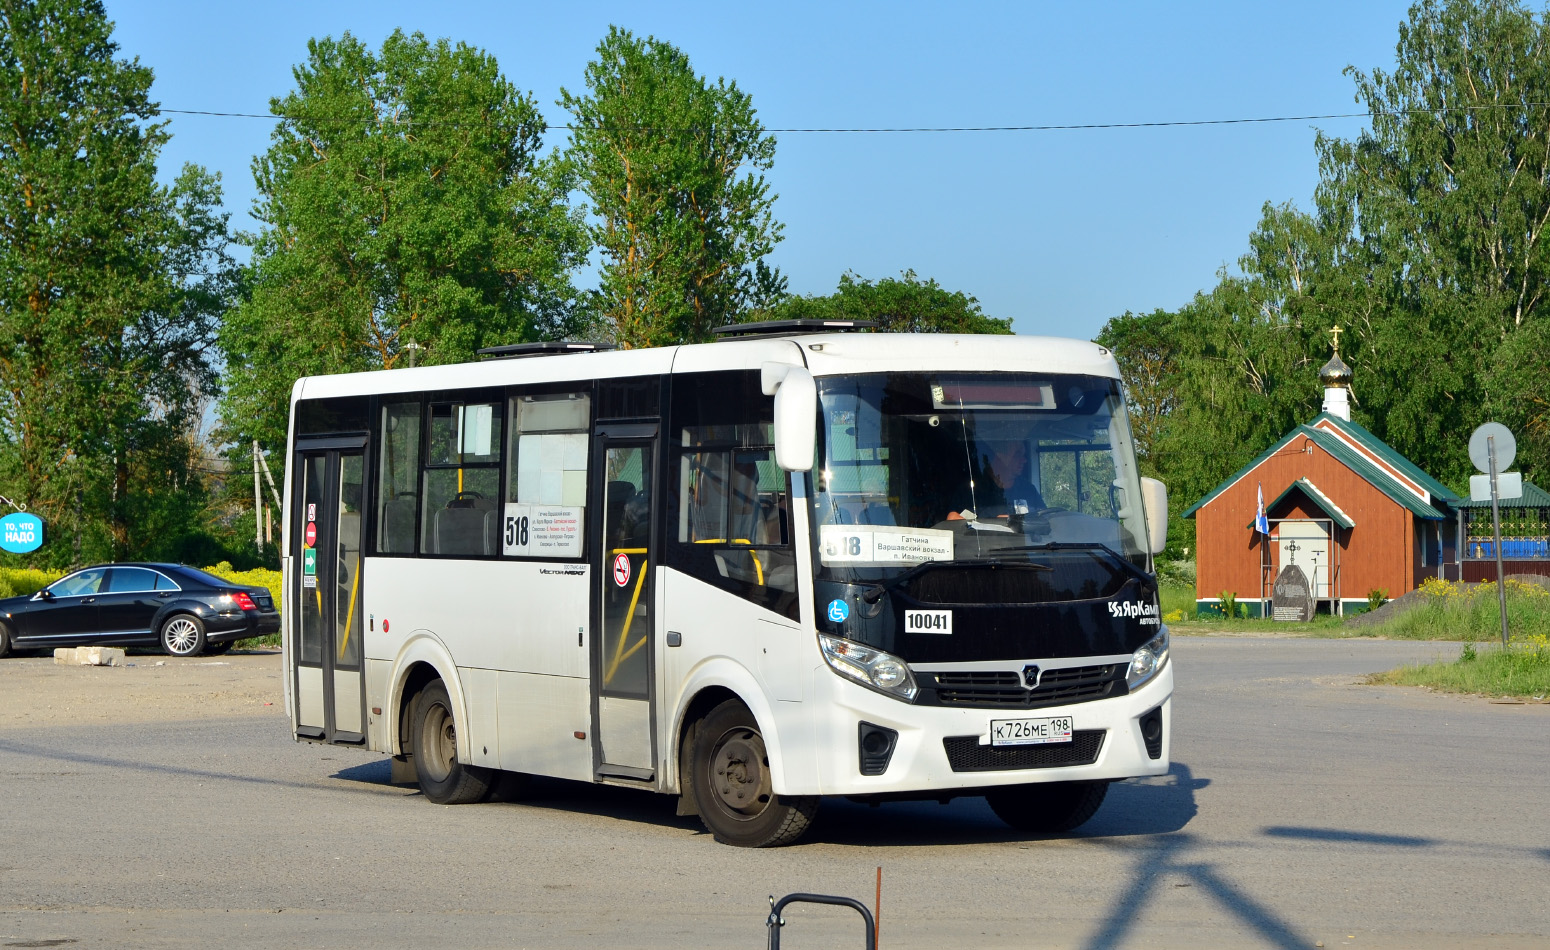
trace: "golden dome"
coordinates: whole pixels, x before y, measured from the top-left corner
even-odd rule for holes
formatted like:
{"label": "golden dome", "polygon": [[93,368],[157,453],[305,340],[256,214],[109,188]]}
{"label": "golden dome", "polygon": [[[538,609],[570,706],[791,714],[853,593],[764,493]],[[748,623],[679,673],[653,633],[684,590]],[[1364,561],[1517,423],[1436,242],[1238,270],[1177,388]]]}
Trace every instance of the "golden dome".
{"label": "golden dome", "polygon": [[1351,384],[1353,371],[1336,353],[1322,368],[1319,373],[1319,377],[1325,388],[1349,388]]}

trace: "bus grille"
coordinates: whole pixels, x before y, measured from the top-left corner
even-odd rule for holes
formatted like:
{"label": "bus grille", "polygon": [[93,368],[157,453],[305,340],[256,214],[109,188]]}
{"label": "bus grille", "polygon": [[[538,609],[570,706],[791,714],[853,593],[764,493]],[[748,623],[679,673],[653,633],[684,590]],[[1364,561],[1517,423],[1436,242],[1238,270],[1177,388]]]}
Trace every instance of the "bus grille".
{"label": "bus grille", "polygon": [[946,737],[943,742],[951,770],[959,772],[1022,770],[1094,764],[1106,737],[1106,730],[1076,730],[1071,742],[1021,746],[981,746],[979,736]]}
{"label": "bus grille", "polygon": [[[1020,674],[1013,670],[921,673],[922,686],[934,689],[935,704],[984,708],[1007,708],[1030,709],[1091,701],[1124,694],[1123,680],[1125,668],[1122,664],[1101,665],[1044,670],[1037,688],[1030,690],[1025,687]],[[930,704],[930,698],[923,693],[921,703]]]}

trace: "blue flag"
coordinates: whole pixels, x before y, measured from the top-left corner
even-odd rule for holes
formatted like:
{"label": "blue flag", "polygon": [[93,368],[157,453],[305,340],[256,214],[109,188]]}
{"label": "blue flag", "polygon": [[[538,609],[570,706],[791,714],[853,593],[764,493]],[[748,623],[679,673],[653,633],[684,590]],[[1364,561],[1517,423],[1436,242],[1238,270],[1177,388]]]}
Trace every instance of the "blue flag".
{"label": "blue flag", "polygon": [[1258,490],[1258,503],[1257,512],[1255,520],[1255,526],[1259,533],[1268,536],[1270,532],[1269,524],[1264,505],[1262,483],[1260,483]]}

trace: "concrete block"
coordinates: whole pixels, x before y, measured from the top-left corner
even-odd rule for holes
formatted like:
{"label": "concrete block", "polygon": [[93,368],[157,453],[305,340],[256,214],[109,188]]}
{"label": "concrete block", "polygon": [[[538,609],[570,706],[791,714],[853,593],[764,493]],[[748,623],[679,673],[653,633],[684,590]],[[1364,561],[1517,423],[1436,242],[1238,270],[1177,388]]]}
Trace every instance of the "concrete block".
{"label": "concrete block", "polygon": [[109,647],[80,647],[76,648],[57,648],[54,652],[55,665],[122,666],[125,655],[124,649]]}
{"label": "concrete block", "polygon": [[78,658],[77,662],[82,665],[105,666],[121,666],[126,653],[122,648],[104,647],[81,647],[77,649]]}

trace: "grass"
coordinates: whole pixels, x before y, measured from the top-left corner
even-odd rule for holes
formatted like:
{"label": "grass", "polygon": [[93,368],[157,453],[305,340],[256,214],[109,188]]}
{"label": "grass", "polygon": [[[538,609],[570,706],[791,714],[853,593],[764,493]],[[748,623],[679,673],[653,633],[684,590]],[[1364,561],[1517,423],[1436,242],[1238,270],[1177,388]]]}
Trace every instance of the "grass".
{"label": "grass", "polygon": [[1499,646],[1478,649],[1468,642],[1458,660],[1406,666],[1370,676],[1367,681],[1371,684],[1421,686],[1446,692],[1523,698],[1542,701],[1550,694],[1550,641],[1542,636],[1515,638],[1505,650]]}
{"label": "grass", "polygon": [[[1428,578],[1419,589],[1423,597],[1422,603],[1369,630],[1371,634],[1395,639],[1488,641],[1500,639],[1500,609],[1496,584],[1488,583],[1471,586]],[[1508,578],[1506,582],[1508,624],[1512,638],[1550,637],[1550,589]]]}

